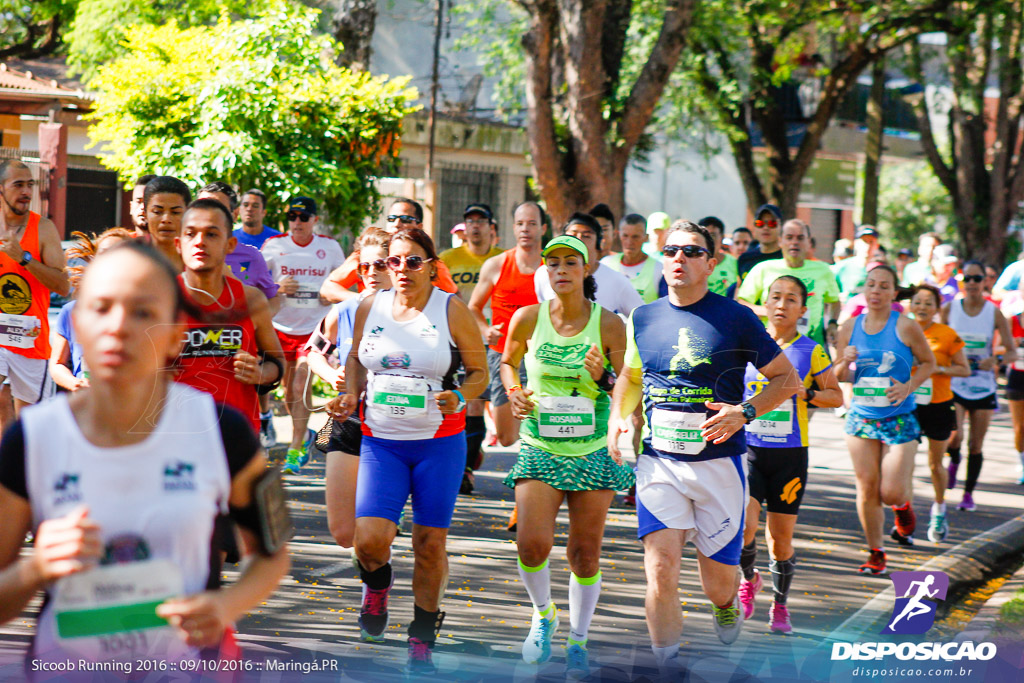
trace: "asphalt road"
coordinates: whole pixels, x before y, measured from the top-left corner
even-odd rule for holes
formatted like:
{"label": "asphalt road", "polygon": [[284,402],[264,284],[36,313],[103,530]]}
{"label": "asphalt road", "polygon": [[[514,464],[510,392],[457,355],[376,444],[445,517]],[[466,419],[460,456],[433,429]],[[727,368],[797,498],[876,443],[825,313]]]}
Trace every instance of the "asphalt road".
{"label": "asphalt road", "polygon": [[[725,649],[713,634],[710,605],[701,592],[692,546],[685,550],[679,595],[684,609],[684,653],[708,681],[726,677],[741,663],[749,673],[775,674],[784,662],[804,659],[844,620],[891,583],[887,577],[864,577],[855,570],[867,556],[854,505],[854,481],[840,420],[823,410],[812,418],[811,469],[795,538],[798,567],[788,603],[795,631],[789,637],[769,633],[766,623],[771,590],[761,592],[754,616],[735,645]],[[238,624],[240,639],[252,661],[335,662],[346,678],[371,681],[396,677],[405,657],[406,629],[412,614],[411,580],[412,558],[408,533],[396,539],[393,558],[396,581],[391,600],[392,620],[384,646],[358,643],[359,580],[349,550],[336,547],[326,528],[322,458],[285,480],[298,532],[291,546],[293,569],[272,598]],[[504,529],[513,506],[512,492],[500,482],[514,460],[514,450],[490,448],[473,496],[459,496],[449,542],[450,584],[442,606],[447,615],[436,652],[442,679],[477,680],[561,677],[561,646],[568,631],[567,597],[569,572],[564,555],[568,520],[563,507],[551,560],[554,601],[562,609],[553,661],[540,669],[522,664],[518,650],[529,629],[531,607],[517,575],[515,537]],[[604,667],[604,680],[628,680],[649,669],[650,653],[643,606],[645,586],[641,546],[636,539],[636,513],[618,495],[609,514],[603,557],[603,591],[590,634],[591,664]],[[915,476],[915,507],[919,514],[918,541],[913,549],[889,547],[889,570],[912,570],[954,545],[1020,514],[1024,499],[1007,413],[998,413],[986,443],[986,461],[976,496],[977,512],[956,512],[960,489],[949,493],[951,535],[944,544],[931,544],[925,535],[931,492],[924,448],[920,449]],[[22,616],[0,628],[0,680],[15,676],[32,631],[38,600]],[[290,680],[299,674],[264,672],[261,680]],[[767,554],[761,537],[759,564],[768,585]],[[280,438],[288,437],[286,419],[276,419]]]}

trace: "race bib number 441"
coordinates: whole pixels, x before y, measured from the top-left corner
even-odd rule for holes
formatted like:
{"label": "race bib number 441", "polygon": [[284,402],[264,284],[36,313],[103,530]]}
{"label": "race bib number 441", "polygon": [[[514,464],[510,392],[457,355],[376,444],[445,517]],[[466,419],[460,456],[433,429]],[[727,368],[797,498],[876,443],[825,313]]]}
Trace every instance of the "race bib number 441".
{"label": "race bib number 441", "polygon": [[566,438],[592,436],[595,431],[595,412],[593,400],[582,397],[540,397],[538,401],[538,432],[541,437],[552,438]]}

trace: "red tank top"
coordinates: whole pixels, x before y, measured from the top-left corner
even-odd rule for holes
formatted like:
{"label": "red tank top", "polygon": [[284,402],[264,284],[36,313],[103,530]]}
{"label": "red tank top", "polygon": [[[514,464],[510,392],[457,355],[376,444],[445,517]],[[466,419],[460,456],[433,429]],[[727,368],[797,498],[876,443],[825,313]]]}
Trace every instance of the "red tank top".
{"label": "red tank top", "polygon": [[524,275],[519,271],[515,257],[515,249],[504,251],[504,259],[500,273],[491,293],[492,325],[504,324],[499,341],[489,348],[499,353],[503,352],[505,341],[508,331],[508,324],[512,316],[519,308],[538,303],[534,285],[534,274]]}
{"label": "red tank top", "polygon": [[193,311],[187,311],[187,326],[183,347],[178,359],[178,381],[212,395],[215,400],[239,410],[250,422],[257,432],[260,426],[258,397],[255,386],[238,381],[234,376],[233,357],[240,351],[245,351],[255,356],[259,353],[242,283],[234,278],[226,277],[224,291],[217,302],[207,305],[198,304],[184,285],[183,274],[179,276],[179,283],[187,300],[200,315],[193,315]]}
{"label": "red tank top", "polygon": [[[0,320],[0,345],[15,353],[29,358],[48,359],[50,355],[49,328],[47,313],[50,301],[50,291],[38,281],[36,277],[6,254],[0,252],[0,313],[13,317]],[[25,231],[20,241],[21,248],[30,253],[34,261],[42,262],[40,251],[38,229],[41,216],[34,212],[30,212]]]}

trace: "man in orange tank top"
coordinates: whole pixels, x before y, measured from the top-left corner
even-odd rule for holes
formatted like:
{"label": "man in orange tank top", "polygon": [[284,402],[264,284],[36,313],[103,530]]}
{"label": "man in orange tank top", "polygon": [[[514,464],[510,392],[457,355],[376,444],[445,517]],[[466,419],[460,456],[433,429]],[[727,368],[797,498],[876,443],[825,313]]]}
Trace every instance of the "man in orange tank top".
{"label": "man in orange tank top", "polygon": [[[524,202],[515,209],[513,230],[516,242],[516,247],[487,260],[481,267],[479,280],[470,300],[469,306],[477,320],[488,348],[487,353],[490,372],[490,387],[480,398],[491,401],[498,440],[502,446],[509,446],[518,439],[519,421],[513,417],[507,394],[500,380],[499,367],[510,320],[514,312],[522,307],[538,303],[533,284],[534,274],[541,264],[541,238],[544,230],[543,211],[536,202]],[[492,319],[489,324],[484,315],[484,307],[491,301]]]}
{"label": "man in orange tank top", "polygon": [[36,183],[28,166],[20,161],[8,159],[0,162],[0,289],[0,381],[9,380],[14,409],[6,398],[0,398],[0,428],[6,429],[13,421],[16,411],[49,397],[54,389],[47,371],[47,360],[50,356],[48,310],[51,290],[65,297],[71,289],[64,268],[65,262],[58,232],[53,222],[29,209]]}

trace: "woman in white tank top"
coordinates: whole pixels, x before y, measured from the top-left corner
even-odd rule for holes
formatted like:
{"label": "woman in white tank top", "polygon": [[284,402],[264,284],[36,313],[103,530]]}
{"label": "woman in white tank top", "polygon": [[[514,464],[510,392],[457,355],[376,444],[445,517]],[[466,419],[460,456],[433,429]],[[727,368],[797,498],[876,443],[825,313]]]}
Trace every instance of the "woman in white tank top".
{"label": "woman in white tank top", "polygon": [[[126,241],[94,259],[85,273],[73,317],[75,332],[91,372],[89,387],[26,409],[0,444],[0,598],[0,623],[16,616],[41,589],[48,595],[32,643],[33,660],[120,662],[153,659],[178,661],[200,657],[200,649],[214,647],[229,637],[232,623],[269,596],[289,567],[287,547],[267,548],[257,541],[260,515],[255,512],[253,488],[266,469],[266,459],[246,419],[234,410],[216,406],[209,395],[170,381],[166,368],[179,352],[183,332],[182,301],[173,271],[153,247]],[[220,553],[213,540],[214,517],[230,507],[248,551],[259,547],[264,554],[250,562],[239,580],[226,591],[207,590],[219,582],[219,568],[210,568]],[[28,530],[35,530],[35,552],[18,560],[18,551]]]}
{"label": "woman in white tank top", "polygon": [[977,509],[972,497],[983,463],[982,447],[996,406],[996,375],[1000,362],[995,352],[994,333],[998,332],[1000,344],[1007,346],[1002,362],[1011,364],[1017,359],[1009,324],[996,305],[984,299],[985,266],[977,261],[967,261],[963,267],[964,296],[945,305],[942,310],[942,321],[956,331],[965,342],[964,353],[972,370],[969,377],[954,377],[951,384],[957,415],[957,429],[949,443],[948,488],[954,488],[961,456],[965,416],[969,416],[968,462],[963,494],[959,509],[969,511]]}
{"label": "woman in white tank top", "polygon": [[[431,653],[445,613],[438,611],[447,576],[446,539],[466,462],[465,405],[487,386],[486,357],[480,332],[466,304],[434,286],[438,258],[431,240],[421,229],[400,229],[391,236],[387,260],[393,287],[365,298],[357,310],[345,375],[345,393],[329,402],[327,410],[337,420],[344,420],[358,408],[363,421],[356,495],[355,547],[363,585],[363,599],[359,622],[363,641],[382,642],[389,622],[388,599],[393,580],[390,548],[396,534],[399,517],[410,495],[413,503],[413,546],[416,558],[413,580],[414,616],[409,626],[408,671],[419,676],[436,672]],[[454,382],[460,365],[465,367],[465,382],[459,387]]]}

